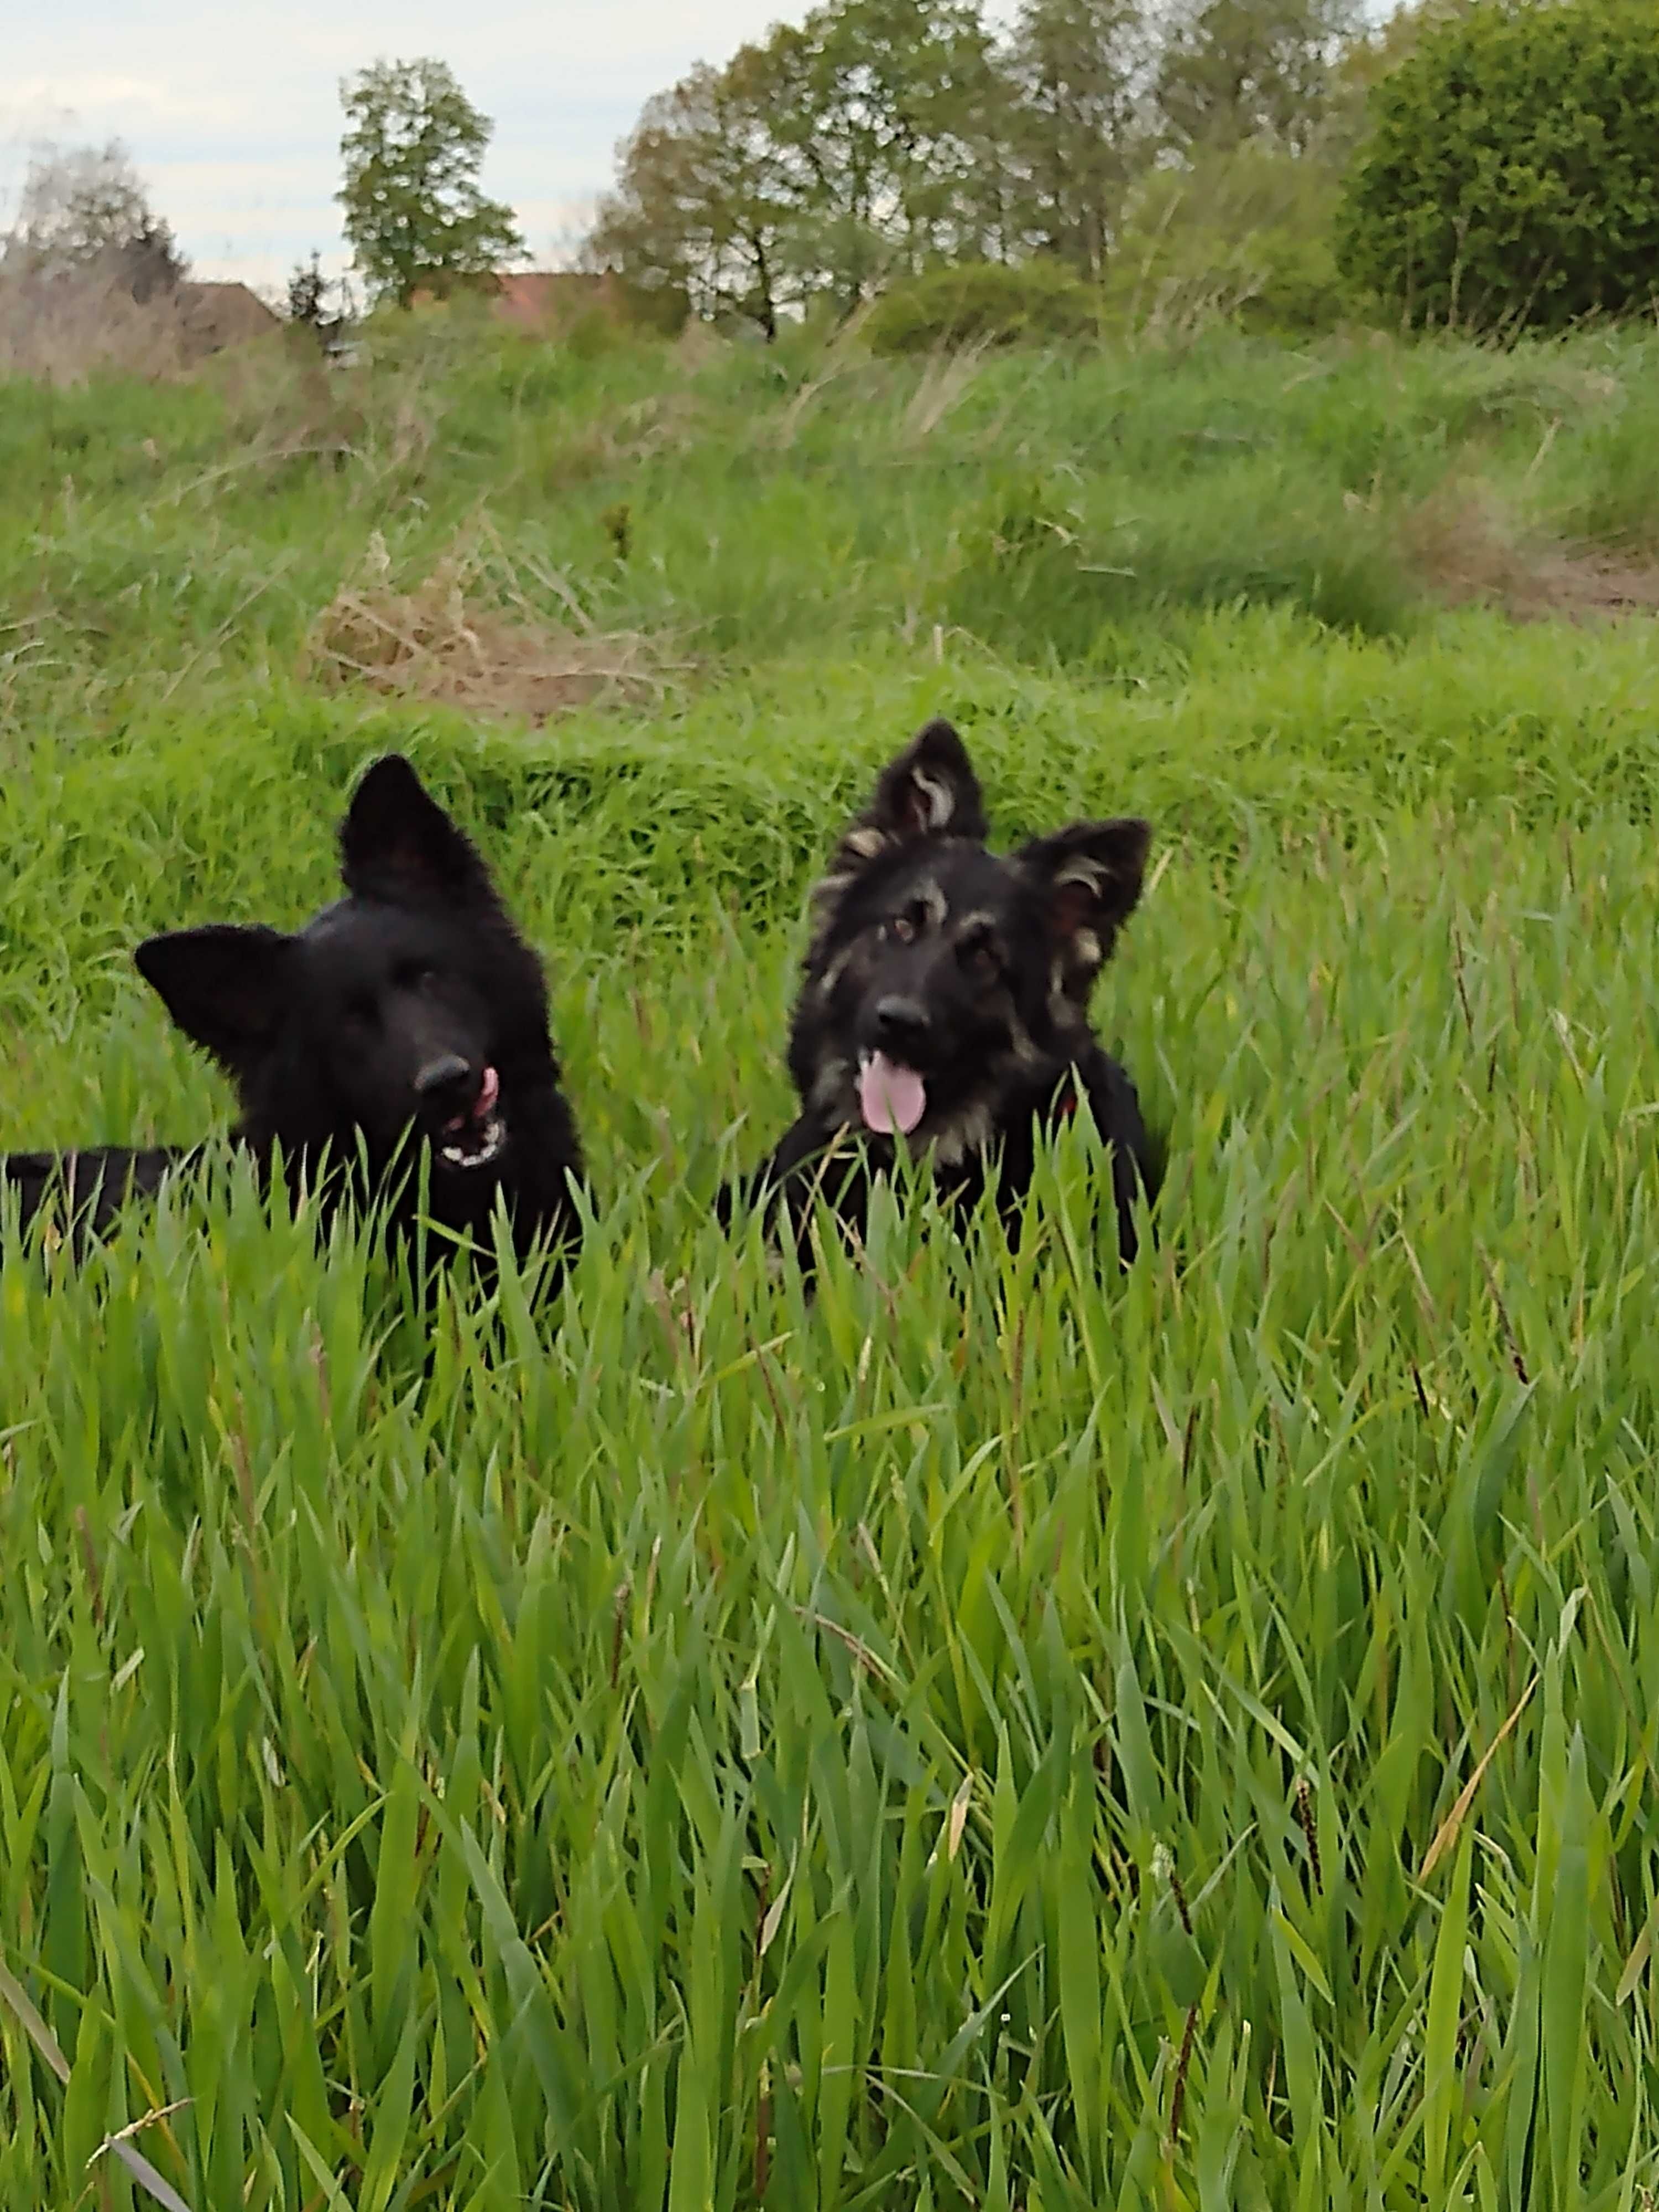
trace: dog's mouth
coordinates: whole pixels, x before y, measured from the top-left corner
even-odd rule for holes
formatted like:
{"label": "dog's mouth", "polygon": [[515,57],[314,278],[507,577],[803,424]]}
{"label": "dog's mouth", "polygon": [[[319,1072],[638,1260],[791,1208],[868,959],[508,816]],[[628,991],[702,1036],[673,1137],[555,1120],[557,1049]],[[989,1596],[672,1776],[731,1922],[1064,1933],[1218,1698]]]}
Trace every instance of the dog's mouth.
{"label": "dog's mouth", "polygon": [[865,1124],[872,1132],[886,1134],[912,1133],[923,1118],[927,1105],[925,1078],[915,1069],[890,1059],[879,1050],[860,1054],[857,1094]]}
{"label": "dog's mouth", "polygon": [[485,1066],[477,1097],[470,1111],[457,1116],[445,1125],[436,1146],[437,1157],[447,1168],[463,1171],[472,1171],[489,1165],[499,1158],[507,1143],[507,1124],[498,1108],[501,1085],[495,1067]]}

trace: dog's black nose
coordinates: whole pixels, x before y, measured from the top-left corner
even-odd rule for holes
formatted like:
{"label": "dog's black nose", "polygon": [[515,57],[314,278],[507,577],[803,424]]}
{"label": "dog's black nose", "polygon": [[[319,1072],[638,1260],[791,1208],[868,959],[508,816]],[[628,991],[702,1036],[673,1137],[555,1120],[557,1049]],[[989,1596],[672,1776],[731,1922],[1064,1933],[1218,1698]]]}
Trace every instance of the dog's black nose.
{"label": "dog's black nose", "polygon": [[915,999],[890,994],[878,1000],[874,1010],[875,1036],[881,1049],[902,1060],[926,1038],[931,1025],[927,1010]]}
{"label": "dog's black nose", "polygon": [[454,1053],[439,1055],[421,1066],[414,1079],[415,1093],[424,1102],[452,1106],[463,1112],[470,1103],[468,1093],[475,1080],[472,1070],[466,1060]]}

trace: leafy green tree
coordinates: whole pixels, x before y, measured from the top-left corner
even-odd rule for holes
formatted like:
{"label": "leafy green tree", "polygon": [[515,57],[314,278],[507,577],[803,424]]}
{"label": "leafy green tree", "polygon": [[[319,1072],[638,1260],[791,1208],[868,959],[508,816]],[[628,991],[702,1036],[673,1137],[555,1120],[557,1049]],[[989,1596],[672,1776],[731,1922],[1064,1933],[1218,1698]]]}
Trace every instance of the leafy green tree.
{"label": "leafy green tree", "polygon": [[784,27],[772,35],[779,99],[770,128],[792,177],[803,243],[816,284],[848,311],[891,274],[918,270],[932,261],[1001,251],[1003,163],[997,143],[1006,98],[991,38],[972,0],[832,0],[810,14],[798,29]]}
{"label": "leafy green tree", "polygon": [[1385,78],[1416,52],[1425,36],[1443,23],[1458,18],[1481,0],[1402,0],[1391,15],[1370,25],[1347,43],[1332,73],[1329,105],[1316,142],[1320,156],[1340,173],[1346,170],[1368,128],[1371,96]]}
{"label": "leafy green tree", "polygon": [[1334,70],[1363,20],[1358,0],[1178,0],[1167,21],[1156,72],[1155,102],[1167,144],[1183,150],[1224,151],[1253,140],[1264,140],[1301,153],[1314,145],[1332,102]]}
{"label": "leafy green tree", "polygon": [[1420,47],[1425,37],[1442,27],[1467,16],[1483,0],[1401,0],[1391,14],[1371,25],[1349,43],[1337,66],[1335,76],[1339,96],[1357,94],[1362,100]]}
{"label": "leafy green tree", "polygon": [[370,294],[407,307],[419,289],[443,295],[466,283],[491,275],[526,251],[512,209],[483,195],[477,179],[494,126],[468,100],[451,70],[440,60],[424,58],[409,62],[378,62],[341,84],[341,97],[348,126],[342,140],[343,228]]}
{"label": "leafy green tree", "polygon": [[1434,29],[1372,94],[1372,126],[1351,172],[1337,225],[1337,258],[1346,276],[1392,304],[1412,323],[1559,329],[1589,313],[1650,308],[1659,295],[1659,13],[1650,0],[1577,0],[1559,7],[1489,0]]}
{"label": "leafy green tree", "polygon": [[1148,147],[1141,93],[1150,34],[1141,0],[1026,0],[1014,28],[1008,68],[1015,94],[1008,141],[1017,169],[1021,231],[1028,242],[1060,257],[1080,274],[1098,280],[1105,266],[1129,185]]}
{"label": "leafy green tree", "polygon": [[[1021,263],[1040,255],[1097,286],[1119,255],[1131,204],[1159,155],[1178,177],[1203,175],[1194,209],[1240,149],[1297,161],[1331,139],[1333,72],[1352,41],[1360,0],[1021,0],[1008,40],[999,46],[975,0],[823,0],[797,25],[779,27],[721,70],[700,68],[649,105],[621,153],[619,175],[589,241],[590,258],[689,298],[696,313],[745,316],[770,337],[782,316],[826,301],[841,311],[944,267]],[[1248,269],[1229,259],[1218,222],[1180,211],[1204,270],[1222,270],[1218,297],[1250,294],[1270,230],[1273,270],[1293,272],[1297,328],[1334,289],[1328,249],[1334,165],[1322,154],[1318,189],[1260,161],[1233,177],[1215,212],[1247,204],[1254,246]],[[1290,234],[1306,215],[1320,235],[1299,258]],[[974,275],[974,300],[1003,301],[996,279]],[[928,315],[948,306],[949,286],[927,296]],[[1350,117],[1364,94],[1345,87]]]}
{"label": "leafy green tree", "polygon": [[648,105],[620,155],[617,187],[600,204],[586,255],[592,264],[612,268],[646,293],[682,295],[694,313],[709,319],[730,313],[753,321],[769,342],[776,334],[780,309],[795,297],[799,270],[788,243],[799,211],[795,186],[772,135],[771,120],[779,92],[773,55],[766,47],[745,46],[723,71],[702,65]]}
{"label": "leafy green tree", "polygon": [[830,0],[797,26],[779,26],[763,43],[743,47],[724,70],[701,66],[647,106],[621,154],[617,186],[599,208],[586,255],[641,283],[682,289],[698,313],[743,315],[773,337],[781,314],[825,296],[848,311],[890,275],[946,258],[1002,250],[1006,87],[994,64],[992,41],[968,0]]}
{"label": "leafy green tree", "polygon": [[329,283],[321,272],[319,257],[314,250],[308,262],[297,262],[289,279],[287,292],[287,318],[294,325],[319,332],[326,319],[325,310]]}
{"label": "leafy green tree", "polygon": [[100,146],[40,149],[30,161],[14,232],[6,252],[41,275],[94,276],[117,285],[141,304],[157,294],[174,289],[188,270],[168,224],[155,214],[126,148],[117,139]]}

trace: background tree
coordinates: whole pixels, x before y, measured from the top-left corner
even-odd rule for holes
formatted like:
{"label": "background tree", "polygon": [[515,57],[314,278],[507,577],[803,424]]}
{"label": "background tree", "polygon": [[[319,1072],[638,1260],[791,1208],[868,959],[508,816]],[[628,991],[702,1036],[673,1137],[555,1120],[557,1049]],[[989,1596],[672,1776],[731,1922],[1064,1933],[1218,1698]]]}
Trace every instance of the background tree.
{"label": "background tree", "polygon": [[[1358,0],[1023,0],[1006,40],[991,35],[978,0],[822,0],[799,25],[781,27],[722,69],[701,68],[649,105],[623,151],[617,187],[602,208],[589,252],[643,286],[682,289],[699,314],[744,314],[770,337],[781,317],[827,298],[843,313],[873,294],[945,268],[1052,258],[1133,313],[1228,316],[1305,332],[1336,318],[1342,295],[1331,252],[1333,210],[1370,89],[1419,36],[1423,23],[1482,0],[1425,0],[1368,38]],[[963,295],[975,315],[1035,330],[1049,311],[993,279]],[[906,330],[969,312],[943,284],[907,313]]]}
{"label": "background tree", "polygon": [[1590,313],[1652,308],[1659,290],[1659,19],[1650,0],[1575,0],[1573,6],[1518,7],[1491,0],[1434,27],[1371,95],[1372,127],[1351,175],[1336,228],[1338,259],[1346,274],[1416,322],[1559,328]]}
{"label": "background tree", "polygon": [[770,127],[791,177],[812,283],[848,312],[884,277],[941,259],[970,258],[1005,251],[1004,82],[994,64],[993,40],[970,0],[833,0],[811,12],[799,28],[782,27],[769,40],[779,96]]}
{"label": "background tree", "polygon": [[617,188],[601,202],[586,253],[590,264],[613,268],[647,293],[683,294],[692,313],[708,319],[730,313],[752,320],[769,340],[775,337],[780,307],[793,296],[799,270],[786,241],[797,211],[794,193],[769,125],[778,88],[769,50],[744,47],[724,71],[700,65],[667,92],[650,100],[620,155]]}
{"label": "background tree", "polygon": [[1297,152],[1307,151],[1317,137],[1333,102],[1333,74],[1348,42],[1359,34],[1364,20],[1358,0],[1176,0],[1164,22],[1154,95],[1166,143],[1182,150],[1224,151],[1252,141],[1266,141]]}
{"label": "background tree", "polygon": [[39,275],[94,276],[117,285],[140,304],[177,286],[188,270],[168,224],[155,214],[124,143],[113,139],[101,147],[40,149],[30,161],[8,252]]}
{"label": "background tree", "polygon": [[1418,48],[1424,36],[1438,24],[1463,15],[1480,0],[1401,0],[1392,15],[1368,27],[1346,43],[1331,73],[1329,102],[1316,140],[1318,154],[1338,173],[1346,171],[1367,129],[1372,94],[1385,78]]}
{"label": "background tree", "polygon": [[454,75],[441,60],[425,58],[409,62],[379,62],[342,84],[340,95],[349,125],[342,139],[343,229],[370,294],[408,307],[418,289],[428,288],[442,296],[461,283],[490,275],[526,252],[512,209],[485,196],[477,179],[494,126],[467,99]]}
{"label": "background tree", "polygon": [[1014,90],[1010,147],[1018,168],[1022,231],[1031,243],[1061,258],[1082,275],[1098,280],[1105,266],[1128,186],[1148,143],[1142,96],[1148,46],[1147,28],[1139,0],[1026,0],[1014,27],[1009,68]]}
{"label": "background tree", "polygon": [[847,313],[888,276],[939,260],[1003,251],[1006,225],[1006,86],[994,65],[991,40],[965,0],[832,0],[797,26],[779,26],[764,42],[743,47],[723,70],[701,66],[648,105],[620,155],[617,187],[601,205],[586,253],[643,286],[683,289],[696,313],[743,315],[771,337],[782,313],[827,297]]}
{"label": "background tree", "polygon": [[326,319],[325,309],[329,284],[320,270],[319,256],[314,250],[308,263],[302,261],[295,264],[289,280],[287,290],[287,313],[289,322],[319,332]]}

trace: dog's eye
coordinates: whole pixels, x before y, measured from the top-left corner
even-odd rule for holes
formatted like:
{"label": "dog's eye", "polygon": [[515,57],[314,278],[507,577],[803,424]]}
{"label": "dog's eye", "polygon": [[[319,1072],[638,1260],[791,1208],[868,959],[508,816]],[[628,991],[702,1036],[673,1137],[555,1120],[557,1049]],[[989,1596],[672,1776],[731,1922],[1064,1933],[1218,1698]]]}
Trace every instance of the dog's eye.
{"label": "dog's eye", "polygon": [[398,968],[395,979],[398,988],[410,992],[428,992],[436,982],[436,972],[430,966],[416,962],[410,962]]}

